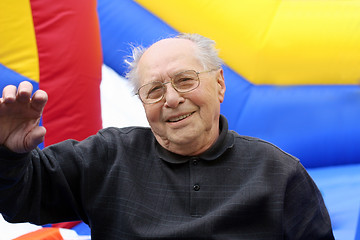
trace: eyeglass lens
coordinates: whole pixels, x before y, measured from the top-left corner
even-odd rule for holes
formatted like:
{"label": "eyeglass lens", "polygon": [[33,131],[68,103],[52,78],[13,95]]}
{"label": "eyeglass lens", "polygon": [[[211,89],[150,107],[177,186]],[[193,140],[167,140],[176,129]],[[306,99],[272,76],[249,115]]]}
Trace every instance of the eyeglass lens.
{"label": "eyeglass lens", "polygon": [[[194,89],[198,86],[199,82],[198,76],[196,72],[197,71],[189,70],[175,75],[172,79],[172,84],[175,89],[179,92],[183,92],[182,93],[190,91]],[[146,103],[152,103],[157,101],[161,99],[165,93],[165,89],[164,84],[166,84],[167,83],[157,82],[153,82],[146,85],[145,85],[139,89],[139,94],[142,101]]]}

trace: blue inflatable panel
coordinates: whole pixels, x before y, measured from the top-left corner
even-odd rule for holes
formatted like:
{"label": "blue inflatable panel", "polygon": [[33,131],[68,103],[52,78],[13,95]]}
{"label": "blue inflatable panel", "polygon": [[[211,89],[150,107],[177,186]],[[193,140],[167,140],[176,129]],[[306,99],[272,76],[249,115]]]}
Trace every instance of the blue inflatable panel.
{"label": "blue inflatable panel", "polygon": [[356,232],[360,230],[356,230],[360,218],[359,214],[360,208],[360,164],[352,164],[354,165],[349,165],[326,167],[313,169],[309,169],[308,171],[322,193],[326,205],[327,205],[332,222],[335,239],[343,240],[354,239]]}
{"label": "blue inflatable panel", "polygon": [[72,228],[72,230],[76,231],[76,232],[78,235],[89,236],[91,235],[91,231],[88,225],[83,222],[80,223]]}
{"label": "blue inflatable panel", "polygon": [[24,81],[28,81],[32,83],[34,87],[34,91],[38,89],[39,89],[39,84],[36,82],[8,68],[2,64],[0,62],[0,80],[1,78],[0,84],[1,94],[2,96],[2,89],[7,85],[13,85],[17,86],[20,82]]}
{"label": "blue inflatable panel", "polygon": [[131,55],[131,44],[137,46],[139,45],[148,46],[160,39],[178,33],[161,20],[143,8],[132,0],[123,0],[119,1],[107,0],[100,0],[98,3],[98,10],[103,51],[104,63],[121,75],[124,76],[127,70],[127,66],[124,62],[125,58]]}
{"label": "blue inflatable panel", "polygon": [[299,158],[305,167],[309,168],[333,165],[360,163],[360,159],[353,156],[360,156],[360,125],[358,121],[360,117],[360,86],[304,86],[288,87],[266,86],[250,86],[246,83],[243,87],[237,85],[243,85],[239,81],[231,79],[227,81],[228,88],[222,108],[222,113],[229,118],[229,127],[235,130],[240,134],[258,137],[273,143],[293,155]]}
{"label": "blue inflatable panel", "polygon": [[357,222],[358,220],[356,233],[355,240],[360,240],[360,210],[359,212],[359,216]]}

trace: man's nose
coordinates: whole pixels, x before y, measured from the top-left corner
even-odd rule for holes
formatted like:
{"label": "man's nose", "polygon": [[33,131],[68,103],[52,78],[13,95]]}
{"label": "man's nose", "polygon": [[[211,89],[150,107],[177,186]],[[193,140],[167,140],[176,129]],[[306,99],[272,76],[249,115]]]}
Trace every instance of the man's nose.
{"label": "man's nose", "polygon": [[182,95],[182,94],[178,92],[173,88],[172,84],[166,84],[166,90],[164,95],[165,103],[165,107],[174,108],[175,108],[185,100]]}

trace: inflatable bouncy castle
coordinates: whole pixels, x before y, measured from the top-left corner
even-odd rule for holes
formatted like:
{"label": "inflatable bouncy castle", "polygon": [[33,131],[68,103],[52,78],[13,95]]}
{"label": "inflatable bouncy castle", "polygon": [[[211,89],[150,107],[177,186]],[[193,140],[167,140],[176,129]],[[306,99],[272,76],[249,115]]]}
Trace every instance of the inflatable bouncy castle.
{"label": "inflatable bouncy castle", "polygon": [[43,124],[47,129],[48,133],[44,144],[49,145],[65,139],[72,138],[81,140],[90,135],[95,133],[102,127],[101,120],[100,93],[99,88],[101,76],[102,55],[99,32],[99,26],[96,9],[96,1],[79,1],[75,2],[67,0],[55,3],[50,1],[23,0],[15,1],[1,1],[0,6],[1,21],[0,36],[0,73],[1,79],[0,83],[1,89],[6,85],[11,84],[16,85],[20,82],[26,80],[31,82],[35,89],[41,88],[48,92],[49,100],[43,115]]}
{"label": "inflatable bouncy castle", "polygon": [[[10,83],[15,84],[26,79],[49,93],[49,103],[45,110],[42,123],[48,130],[45,146],[67,138],[82,139],[102,128],[100,96],[101,66],[105,65],[113,70],[120,76],[124,76],[127,70],[124,60],[130,53],[131,45],[147,46],[160,39],[181,32],[191,32],[198,33],[215,40],[221,57],[224,61],[224,74],[227,90],[221,111],[228,119],[230,128],[243,135],[259,137],[275,144],[299,159],[312,176],[322,192],[332,220],[335,238],[340,239],[360,238],[358,227],[360,207],[360,94],[360,0],[334,1],[246,0],[242,1],[166,0],[134,0],[63,1],[59,3],[35,0],[18,0],[0,2],[1,23],[0,34],[0,88]],[[86,226],[82,223],[72,228],[81,233],[88,234]]]}

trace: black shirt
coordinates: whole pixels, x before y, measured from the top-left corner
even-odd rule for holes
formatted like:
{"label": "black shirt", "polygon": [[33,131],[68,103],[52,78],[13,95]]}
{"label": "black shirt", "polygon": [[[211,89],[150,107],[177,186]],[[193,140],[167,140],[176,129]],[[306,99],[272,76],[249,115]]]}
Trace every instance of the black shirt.
{"label": "black shirt", "polygon": [[242,136],[228,130],[226,119],[222,116],[220,120],[220,134],[215,144],[204,153],[198,156],[181,156],[167,151],[158,144],[150,129],[140,127],[118,128],[108,128],[81,142],[70,140],[48,147],[43,150],[37,149],[28,154],[15,154],[1,146],[0,152],[0,211],[8,221],[28,221],[40,224],[81,219],[89,225],[92,231],[92,239],[271,239],[333,239],[330,219],[319,190],[298,160],[271,144],[259,139]]}

